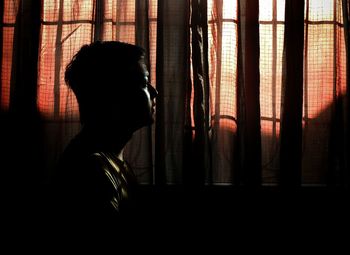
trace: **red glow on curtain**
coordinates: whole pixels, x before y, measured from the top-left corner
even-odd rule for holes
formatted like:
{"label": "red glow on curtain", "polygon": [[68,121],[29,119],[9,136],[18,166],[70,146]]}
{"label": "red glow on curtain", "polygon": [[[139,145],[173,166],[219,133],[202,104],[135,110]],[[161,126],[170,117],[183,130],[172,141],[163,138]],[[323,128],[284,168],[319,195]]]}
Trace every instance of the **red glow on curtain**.
{"label": "red glow on curtain", "polygon": [[78,120],[78,108],[76,100],[72,92],[65,86],[64,79],[64,74],[65,68],[72,57],[80,48],[84,44],[90,43],[92,39],[93,5],[93,0],[84,1],[83,5],[81,1],[66,0],[62,1],[43,1],[43,20],[41,28],[42,32],[41,41],[38,86],[38,107],[40,112],[48,118],[71,120]]}
{"label": "red glow on curtain", "polygon": [[2,58],[1,69],[1,110],[8,110],[10,101],[10,89],[12,62],[13,46],[13,42],[14,30],[19,4],[19,0],[4,0],[4,13],[3,20],[0,22],[4,24],[1,28],[3,33]]}
{"label": "red glow on curtain", "polygon": [[[41,46],[40,52],[38,96],[38,105],[40,112],[51,118],[77,119],[78,110],[74,95],[66,87],[63,80],[64,68],[76,51],[84,44],[93,41],[95,1],[91,0],[83,2],[71,0],[61,1],[57,0],[48,2],[44,0]],[[305,60],[304,118],[315,118],[334,102],[335,96],[339,96],[345,93],[345,51],[341,12],[340,7],[335,11],[333,0],[309,0],[305,18],[306,25]],[[236,99],[237,53],[237,1],[225,0],[221,1],[209,0],[208,5],[209,69],[211,114],[214,121],[222,128],[235,132],[236,124],[234,120],[237,116]],[[261,129],[263,134],[279,137],[279,131],[281,108],[282,61],[284,32],[284,16],[285,0],[260,0],[260,85]],[[119,40],[135,44],[135,1],[119,0],[105,0],[104,12],[103,40]],[[11,41],[13,29],[5,27],[3,32],[9,34],[4,37],[3,54],[3,69],[2,105],[8,105],[10,72],[4,70],[10,68],[12,47]],[[155,73],[157,25],[157,0],[149,0],[151,82],[155,84],[156,80]],[[10,8],[8,0],[4,7]]]}
{"label": "red glow on curtain", "polygon": [[224,0],[220,6],[219,1],[209,0],[208,3],[208,20],[209,24],[208,28],[209,50],[209,68],[210,90],[211,114],[214,119],[215,124],[224,129],[235,132],[236,128],[236,124],[233,120],[237,117],[236,94],[237,62],[237,1]]}
{"label": "red glow on curtain", "polygon": [[271,144],[267,145],[271,141],[264,141],[266,140],[264,136],[273,136],[275,140],[279,135],[279,130],[281,110],[281,96],[282,74],[282,61],[284,37],[284,24],[285,0],[267,0],[269,1],[261,0],[259,2],[260,42],[260,99],[261,121],[261,129],[263,136],[263,146],[271,147]]}

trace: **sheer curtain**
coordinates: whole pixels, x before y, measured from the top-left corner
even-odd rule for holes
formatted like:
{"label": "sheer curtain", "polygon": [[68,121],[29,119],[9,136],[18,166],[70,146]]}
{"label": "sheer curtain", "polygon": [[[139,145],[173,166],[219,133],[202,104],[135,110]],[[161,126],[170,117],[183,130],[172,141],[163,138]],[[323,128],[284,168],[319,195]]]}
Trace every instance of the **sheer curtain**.
{"label": "sheer curtain", "polygon": [[349,92],[346,88],[346,62],[342,5],[341,1],[321,1],[310,0],[305,1],[304,44],[303,96],[302,107],[302,147],[301,174],[303,183],[317,184],[321,183],[326,184],[340,184],[345,176],[345,172],[350,170],[345,170],[344,159],[344,142],[342,137],[340,140],[338,136],[344,136],[344,132],[348,132],[344,128],[344,123],[348,121],[344,118],[339,116],[345,109],[344,99]]}
{"label": "sheer curtain", "polygon": [[[77,50],[84,44],[97,40],[119,40],[140,45],[146,49],[151,81],[159,92],[155,125],[136,132],[125,153],[142,184],[228,184],[253,186],[270,185],[300,186],[305,184],[347,186],[349,181],[348,146],[348,59],[348,1],[344,0],[259,0],[252,1],[230,0],[83,0],[67,0],[33,1],[3,0],[0,8],[1,78],[1,103],[2,121],[8,120],[2,115],[25,117],[30,127],[23,127],[31,140],[23,140],[40,163],[44,180],[49,180],[58,156],[68,142],[80,128],[77,103],[72,92],[65,86],[63,78],[65,66]],[[7,129],[1,133],[7,143],[11,143],[6,137]]]}

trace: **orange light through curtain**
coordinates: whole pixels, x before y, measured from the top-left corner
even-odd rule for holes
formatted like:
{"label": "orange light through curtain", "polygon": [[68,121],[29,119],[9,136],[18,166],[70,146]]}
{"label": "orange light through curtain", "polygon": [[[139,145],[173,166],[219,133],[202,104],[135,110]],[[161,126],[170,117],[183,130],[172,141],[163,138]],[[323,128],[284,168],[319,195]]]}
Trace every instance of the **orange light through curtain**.
{"label": "orange light through curtain", "polygon": [[342,14],[342,0],[306,0],[305,13],[304,75],[303,121],[303,149],[302,174],[304,183],[326,183],[328,167],[327,166],[329,157],[331,136],[330,128],[334,117],[333,110],[336,101],[345,94],[345,81],[346,77],[345,70],[346,65],[345,60],[345,51],[344,32]]}
{"label": "orange light through curtain", "polygon": [[282,68],[282,61],[284,37],[284,26],[285,0],[259,0],[259,21],[260,25],[259,29],[260,45],[260,94],[261,130],[262,134],[261,138],[262,150],[262,175],[264,183],[275,183],[277,179],[275,170],[279,168],[278,161],[278,143],[280,131],[281,105]]}
{"label": "orange light through curtain", "polygon": [[3,33],[2,57],[1,69],[1,110],[8,110],[10,101],[10,93],[11,71],[12,64],[13,44],[13,40],[15,23],[19,5],[19,0],[4,0],[4,14],[2,24],[3,22],[3,27],[1,28]]}
{"label": "orange light through curtain", "polygon": [[[56,117],[66,119],[73,119],[77,117],[77,105],[71,92],[64,85],[63,76],[65,66],[77,50],[84,44],[93,41],[94,5],[94,0],[81,1],[73,0],[57,0],[53,1],[43,1],[43,15],[39,70],[38,91],[38,106],[40,111],[49,117]],[[306,22],[309,22],[306,31],[306,48],[305,55],[306,79],[304,105],[304,117],[309,118],[314,118],[334,101],[334,91],[339,95],[345,92],[345,54],[341,12],[334,9],[334,0],[309,0],[306,10]],[[220,1],[208,0],[209,69],[211,92],[211,115],[218,121],[220,126],[234,131],[236,127],[234,120],[236,116],[237,34],[237,1],[227,0],[222,0],[222,6],[217,6]],[[282,59],[284,31],[284,16],[285,0],[260,0],[260,79],[261,125],[263,134],[278,137],[279,133],[281,101]],[[135,1],[125,0],[105,0],[103,40],[119,40],[135,44]],[[8,103],[10,74],[9,70],[11,61],[13,27],[4,26],[3,65],[2,107]],[[149,1],[151,80],[155,84],[156,24],[157,2],[153,0]],[[9,5],[15,1],[5,1],[5,13],[15,13],[14,7]],[[4,23],[13,24],[15,16],[4,15]],[[335,91],[334,84],[338,87]],[[60,14],[60,6],[63,10]]]}
{"label": "orange light through curtain", "polygon": [[306,28],[305,63],[305,67],[307,71],[305,79],[304,96],[304,110],[303,114],[305,119],[314,119],[328,109],[337,97],[345,94],[346,81],[345,66],[345,48],[342,13],[341,6],[341,1],[337,0],[308,0],[309,6],[306,6],[306,22],[308,22],[308,27]]}
{"label": "orange light through curtain", "polygon": [[209,69],[210,91],[211,114],[214,120],[214,125],[218,125],[219,127],[235,133],[236,127],[235,120],[237,115],[236,102],[236,88],[237,66],[237,1],[227,0],[222,0],[222,6],[220,6],[220,1],[208,0],[208,20],[209,24],[208,28],[209,52]]}
{"label": "orange light through curtain", "polygon": [[38,107],[40,112],[49,119],[78,120],[78,109],[75,97],[71,91],[66,88],[64,81],[64,75],[65,67],[76,52],[82,45],[91,42],[93,29],[92,25],[93,21],[93,0],[80,1],[68,0],[57,0],[53,1],[43,1],[43,19],[41,29],[41,38],[38,85]]}

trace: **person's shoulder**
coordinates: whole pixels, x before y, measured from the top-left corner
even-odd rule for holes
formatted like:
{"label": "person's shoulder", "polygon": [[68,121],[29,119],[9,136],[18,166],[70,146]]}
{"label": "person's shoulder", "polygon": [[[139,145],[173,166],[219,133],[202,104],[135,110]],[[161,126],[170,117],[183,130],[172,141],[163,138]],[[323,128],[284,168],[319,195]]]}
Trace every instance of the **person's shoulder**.
{"label": "person's shoulder", "polygon": [[104,177],[101,168],[103,167],[101,159],[94,154],[83,142],[76,138],[73,138],[62,153],[59,158],[54,171],[52,181],[53,188],[72,190],[86,189],[90,187],[93,187],[96,183],[104,181]]}

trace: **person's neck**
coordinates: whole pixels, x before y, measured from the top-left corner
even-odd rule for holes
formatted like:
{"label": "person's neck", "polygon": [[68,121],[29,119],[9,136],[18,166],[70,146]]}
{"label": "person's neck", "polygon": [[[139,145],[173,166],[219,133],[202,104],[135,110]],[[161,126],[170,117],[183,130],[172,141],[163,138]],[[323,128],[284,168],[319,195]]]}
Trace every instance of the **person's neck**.
{"label": "person's neck", "polygon": [[100,127],[93,125],[84,125],[81,130],[80,135],[87,143],[91,148],[93,150],[106,152],[111,153],[121,160],[123,160],[123,152],[124,148],[132,136],[133,132],[125,128],[120,127],[111,129],[112,128],[108,128]]}

